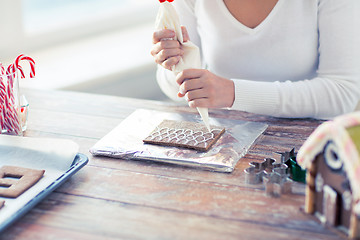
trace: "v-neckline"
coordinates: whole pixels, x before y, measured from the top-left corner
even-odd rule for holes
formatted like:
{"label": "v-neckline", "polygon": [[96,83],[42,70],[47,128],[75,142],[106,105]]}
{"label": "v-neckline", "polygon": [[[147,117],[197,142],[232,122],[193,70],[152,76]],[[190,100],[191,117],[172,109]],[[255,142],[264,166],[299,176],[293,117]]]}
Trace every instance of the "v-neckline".
{"label": "v-neckline", "polygon": [[265,26],[273,17],[278,10],[279,6],[281,5],[283,1],[282,0],[278,0],[278,1],[274,6],[270,12],[263,21],[253,28],[247,26],[233,16],[233,14],[231,13],[223,0],[218,0],[220,7],[220,8],[224,13],[224,14],[233,25],[234,23],[234,26],[240,28],[241,30],[250,34],[253,34],[257,32]]}

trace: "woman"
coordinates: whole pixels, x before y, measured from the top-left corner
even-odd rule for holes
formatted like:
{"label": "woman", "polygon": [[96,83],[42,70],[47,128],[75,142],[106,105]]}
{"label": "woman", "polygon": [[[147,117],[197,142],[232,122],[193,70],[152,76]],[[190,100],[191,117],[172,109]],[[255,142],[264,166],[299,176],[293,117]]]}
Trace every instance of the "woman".
{"label": "woman", "polygon": [[162,66],[158,68],[157,78],[161,88],[170,98],[185,97],[190,107],[226,108],[280,117],[298,117],[329,118],[354,110],[359,100],[360,92],[360,23],[360,1],[356,0],[340,1],[336,0],[176,0],[173,3],[180,17],[181,23],[187,28],[183,28],[184,39],[190,40],[200,47],[204,69],[188,69],[175,76],[168,70],[178,62],[183,52],[179,42],[167,39],[174,37],[174,32],[167,29],[156,31],[153,36],[153,47],[151,51],[156,63]]}

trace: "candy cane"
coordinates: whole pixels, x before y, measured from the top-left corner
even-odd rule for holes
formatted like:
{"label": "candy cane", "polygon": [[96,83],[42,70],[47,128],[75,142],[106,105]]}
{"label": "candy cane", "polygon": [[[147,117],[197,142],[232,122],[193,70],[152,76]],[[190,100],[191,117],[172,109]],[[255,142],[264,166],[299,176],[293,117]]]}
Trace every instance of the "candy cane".
{"label": "candy cane", "polygon": [[7,87],[7,96],[5,99],[5,106],[6,112],[5,117],[5,121],[4,125],[8,131],[9,132],[13,132],[17,135],[21,133],[21,128],[20,119],[16,109],[16,105],[13,87],[14,78],[9,76],[9,81]]}
{"label": "candy cane", "polygon": [[2,129],[6,129],[10,134],[12,132],[18,135],[21,133],[21,126],[20,119],[17,112],[16,107],[15,98],[13,90],[14,80],[16,76],[16,70],[18,69],[21,75],[21,76],[25,77],[24,73],[21,66],[16,67],[15,64],[10,64],[7,69],[6,72],[8,80],[8,82],[6,88],[3,80],[2,82],[3,86],[1,86],[0,92],[1,90],[4,95],[4,100],[5,100],[2,104],[3,124]]}
{"label": "candy cane", "polygon": [[14,77],[15,79],[16,70],[14,64],[10,64],[7,69],[6,72],[9,82],[8,80],[8,84],[10,83],[12,85]]}
{"label": "candy cane", "polygon": [[5,73],[5,68],[1,62],[0,63],[0,78],[2,74],[3,76]]}
{"label": "candy cane", "polygon": [[17,105],[15,101],[14,90],[14,80],[18,69],[21,78],[25,78],[24,72],[21,66],[20,67],[20,62],[24,60],[29,62],[30,66],[30,76],[31,78],[35,77],[35,62],[32,58],[22,54],[16,58],[14,63],[9,65],[6,71],[2,63],[0,66],[1,75],[7,75],[7,86],[5,83],[6,78],[0,77],[0,124],[1,130],[6,129],[10,133],[12,132],[18,135],[22,133],[22,128],[19,114],[17,110]]}
{"label": "candy cane", "polygon": [[5,68],[1,62],[0,63],[0,81],[1,81],[3,76],[5,76],[6,72]]}
{"label": "candy cane", "polygon": [[171,2],[175,1],[173,0],[159,0],[160,3],[162,3],[166,1]]}
{"label": "candy cane", "polygon": [[7,69],[6,72],[8,76],[9,81],[9,85],[10,84],[12,88],[13,86],[13,84],[16,72],[16,69],[18,69],[21,75],[21,78],[25,78],[25,75],[23,70],[21,66],[20,65],[16,68],[15,64],[10,64]]}
{"label": "candy cane", "polygon": [[7,130],[9,132],[13,132],[18,135],[21,133],[21,128],[20,119],[16,109],[15,102],[15,100],[12,87],[9,83],[7,86],[7,96],[5,99],[5,105],[4,103],[5,109],[5,113],[4,126]]}
{"label": "candy cane", "polygon": [[5,75],[5,67],[0,62],[0,134],[5,127],[4,128],[5,117],[5,108],[6,90],[5,84],[4,82],[6,79],[6,77],[4,81],[2,76]]}
{"label": "candy cane", "polygon": [[[20,61],[25,60],[29,62],[31,70],[30,73],[30,78],[34,78],[35,76],[35,61],[30,57],[23,54],[20,54],[16,59],[14,64],[17,69],[21,69],[20,64],[19,66]],[[25,76],[22,72],[22,78],[26,77]]]}

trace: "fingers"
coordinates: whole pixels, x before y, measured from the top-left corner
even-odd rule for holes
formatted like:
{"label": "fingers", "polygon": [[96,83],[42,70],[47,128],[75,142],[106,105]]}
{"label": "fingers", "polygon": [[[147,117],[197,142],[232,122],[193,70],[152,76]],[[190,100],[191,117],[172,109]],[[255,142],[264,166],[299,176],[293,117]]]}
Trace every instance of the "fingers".
{"label": "fingers", "polygon": [[189,107],[193,108],[198,107],[209,107],[210,103],[209,105],[209,99],[207,98],[199,98],[201,99],[196,99],[188,102]]}
{"label": "fingers", "polygon": [[155,44],[154,44],[151,50],[151,55],[155,56],[156,55],[163,49],[168,49],[179,48],[180,50],[180,45],[178,41],[172,40],[164,40],[159,42]]}
{"label": "fingers", "polygon": [[176,82],[180,85],[186,80],[192,79],[199,78],[203,75],[206,70],[200,69],[186,69],[179,73],[176,77]]}
{"label": "fingers", "polygon": [[159,64],[161,64],[166,60],[172,57],[182,56],[183,52],[181,49],[177,48],[173,48],[171,49],[163,49],[156,55],[155,56],[155,62]]}
{"label": "fingers", "polygon": [[203,88],[204,85],[202,80],[200,79],[190,79],[186,81],[185,81],[181,84],[179,88],[179,92],[181,95],[185,95],[188,92],[194,90]]}
{"label": "fingers", "polygon": [[[172,39],[175,37],[175,33],[173,30],[169,29],[164,29],[156,31],[153,34],[153,39],[152,37],[153,43],[154,44],[155,44],[163,39]],[[181,25],[181,29],[183,37],[184,42],[186,42],[190,40],[190,38],[187,30],[186,27],[182,26]]]}
{"label": "fingers", "polygon": [[175,31],[168,29],[165,29],[154,32],[153,37],[153,46],[150,52],[154,59],[156,63],[161,65],[165,68],[169,70],[180,61],[181,57],[184,53],[181,47],[179,42],[175,40],[171,40],[175,37]]}
{"label": "fingers", "polygon": [[167,29],[163,29],[161,30],[155,31],[153,34],[153,39],[152,37],[153,43],[154,44],[155,44],[161,41],[161,39],[171,39],[175,37],[175,32],[173,30]]}
{"label": "fingers", "polygon": [[[202,77],[202,72],[204,72],[204,70],[192,69],[190,70],[185,70],[182,72],[178,74],[178,78],[179,82],[182,82],[179,88],[178,98],[179,97],[185,97],[189,104],[189,106],[198,106],[198,104],[201,104],[201,106],[207,106],[203,104],[208,104],[208,101],[204,101],[204,99],[208,99],[208,92],[206,89],[205,81]],[[200,102],[198,100],[202,99]]]}
{"label": "fingers", "polygon": [[202,89],[197,89],[189,91],[184,95],[184,96],[190,107],[209,107],[210,103],[210,99],[207,95],[207,92]]}
{"label": "fingers", "polygon": [[174,56],[176,57],[171,57],[167,59],[161,63],[160,64],[165,68],[169,70],[172,70],[172,66],[177,65],[181,58],[180,56]]}
{"label": "fingers", "polygon": [[178,48],[175,48],[171,49],[162,49],[158,54],[154,55],[154,59],[156,63],[161,65],[165,68],[169,70],[171,70],[172,66],[177,64],[180,60],[182,55],[183,55],[183,50],[182,50]]}
{"label": "fingers", "polygon": [[184,97],[187,92],[197,89],[200,89],[204,87],[204,82],[201,78],[205,70],[201,69],[186,69],[179,73],[176,77],[176,82],[180,85],[179,90],[178,97]]}
{"label": "fingers", "polygon": [[156,63],[161,65],[167,69],[171,70],[172,66],[177,64],[180,60],[181,56],[183,56],[184,52],[180,47],[180,43],[178,41],[172,40],[161,40],[161,41],[152,46],[151,53],[152,57],[153,56]]}
{"label": "fingers", "polygon": [[188,102],[193,101],[198,99],[207,98],[206,92],[201,89],[197,89],[189,91],[185,94],[185,98]]}
{"label": "fingers", "polygon": [[[153,46],[150,52],[154,59],[156,63],[161,65],[165,68],[169,70],[180,61],[181,57],[184,53],[180,44],[177,40],[171,40],[175,38],[175,31],[168,29],[163,29],[154,32],[152,40],[153,42]],[[185,27],[181,27],[184,42],[189,41],[189,36],[187,31]]]}
{"label": "fingers", "polygon": [[203,69],[187,69],[178,74],[176,78],[176,82],[180,85],[179,90],[178,97],[185,97],[190,107],[204,107],[211,108],[232,107],[235,97],[235,87],[233,81],[229,79],[218,76],[207,70]]}
{"label": "fingers", "polygon": [[182,26],[181,25],[181,29],[183,37],[183,41],[186,42],[190,40],[189,34],[188,33],[186,27]]}

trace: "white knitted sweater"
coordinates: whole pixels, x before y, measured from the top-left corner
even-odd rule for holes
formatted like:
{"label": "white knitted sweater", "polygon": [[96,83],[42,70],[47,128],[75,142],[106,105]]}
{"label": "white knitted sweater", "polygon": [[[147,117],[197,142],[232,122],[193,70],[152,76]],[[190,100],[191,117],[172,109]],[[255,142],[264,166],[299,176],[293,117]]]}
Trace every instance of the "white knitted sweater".
{"label": "white knitted sweater", "polygon": [[[222,0],[177,0],[173,2],[180,17],[182,25],[186,26],[189,32],[191,41],[200,47],[202,55],[203,66],[217,75],[228,78],[233,80],[235,85],[235,100],[232,109],[280,117],[300,117],[329,118],[354,110],[359,100],[360,90],[360,0],[279,0],[271,12],[263,22],[254,29],[247,27],[233,17]],[[177,100],[178,86],[175,82],[173,73],[159,66],[157,76],[158,82],[161,88],[170,98]]]}

